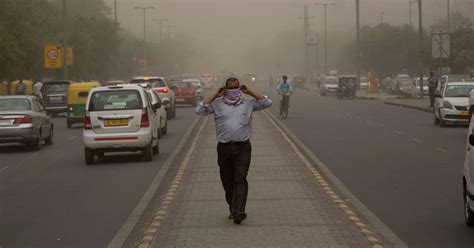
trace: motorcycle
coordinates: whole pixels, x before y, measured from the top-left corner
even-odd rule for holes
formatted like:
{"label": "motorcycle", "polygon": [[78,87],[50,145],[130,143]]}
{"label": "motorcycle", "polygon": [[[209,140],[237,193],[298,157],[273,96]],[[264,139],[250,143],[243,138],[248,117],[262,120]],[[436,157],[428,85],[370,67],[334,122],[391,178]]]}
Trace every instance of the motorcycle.
{"label": "motorcycle", "polygon": [[336,91],[336,95],[338,99],[342,99],[342,98],[346,97],[349,99],[355,99],[356,92],[355,88],[355,84],[356,80],[355,77],[348,77],[340,76],[339,81],[338,90]]}

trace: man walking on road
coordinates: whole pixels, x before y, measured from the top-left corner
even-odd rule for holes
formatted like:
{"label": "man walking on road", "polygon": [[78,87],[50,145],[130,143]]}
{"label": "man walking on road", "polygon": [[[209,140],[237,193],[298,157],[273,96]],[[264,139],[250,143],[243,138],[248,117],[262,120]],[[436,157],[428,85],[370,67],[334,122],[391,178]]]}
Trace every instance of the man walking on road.
{"label": "man walking on road", "polygon": [[20,79],[16,86],[16,95],[26,95],[26,85],[23,81],[23,80]]}
{"label": "man walking on road", "polygon": [[[248,192],[248,183],[246,179],[251,161],[251,153],[252,149],[250,141],[252,133],[252,126],[251,121],[253,112],[270,107],[272,103],[270,99],[249,89],[244,85],[240,85],[239,79],[233,78],[226,79],[225,87],[221,87],[218,91],[206,98],[206,101],[200,102],[196,110],[197,114],[202,116],[210,114],[214,114],[215,124],[218,143],[217,147],[218,159],[218,163],[220,170],[220,176],[225,193],[226,200],[229,206],[230,214],[229,219],[233,219],[235,224],[240,224],[247,216],[245,209]],[[253,99],[243,98],[242,93],[246,94],[254,98]]]}
{"label": "man walking on road", "polygon": [[432,108],[434,104],[435,96],[434,96],[438,85],[438,81],[434,74],[434,72],[430,72],[428,80],[429,93],[430,101],[430,107]]}

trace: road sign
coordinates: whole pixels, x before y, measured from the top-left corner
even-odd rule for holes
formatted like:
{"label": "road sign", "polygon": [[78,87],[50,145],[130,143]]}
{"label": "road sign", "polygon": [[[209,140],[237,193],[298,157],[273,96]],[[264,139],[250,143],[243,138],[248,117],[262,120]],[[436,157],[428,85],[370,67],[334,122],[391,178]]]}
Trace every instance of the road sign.
{"label": "road sign", "polygon": [[432,42],[432,57],[435,58],[449,58],[450,54],[450,37],[449,33],[444,32],[440,31],[441,32],[434,32],[431,34]]}
{"label": "road sign", "polygon": [[51,45],[47,44],[49,45],[44,45],[44,67],[48,69],[55,68],[61,68],[62,66],[62,49],[60,46],[56,45]]}
{"label": "road sign", "polygon": [[73,65],[74,60],[73,53],[73,48],[67,48],[66,53],[66,64],[69,66]]}

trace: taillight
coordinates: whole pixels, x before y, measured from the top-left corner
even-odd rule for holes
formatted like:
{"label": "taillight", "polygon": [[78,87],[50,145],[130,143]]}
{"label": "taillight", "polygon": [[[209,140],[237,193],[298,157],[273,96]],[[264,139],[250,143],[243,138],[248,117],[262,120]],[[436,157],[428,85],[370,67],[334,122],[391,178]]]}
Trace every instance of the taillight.
{"label": "taillight", "polygon": [[92,130],[92,127],[91,120],[90,116],[86,114],[84,117],[84,125],[83,123],[84,130]]}
{"label": "taillight", "polygon": [[25,124],[32,123],[33,121],[33,119],[32,118],[27,116],[25,116],[16,118],[15,117],[14,124]]}
{"label": "taillight", "polygon": [[158,89],[158,92],[161,93],[168,93],[169,91],[169,89],[167,88],[162,88]]}
{"label": "taillight", "polygon": [[145,128],[150,126],[150,120],[149,122],[148,112],[146,108],[142,113],[140,127]]}

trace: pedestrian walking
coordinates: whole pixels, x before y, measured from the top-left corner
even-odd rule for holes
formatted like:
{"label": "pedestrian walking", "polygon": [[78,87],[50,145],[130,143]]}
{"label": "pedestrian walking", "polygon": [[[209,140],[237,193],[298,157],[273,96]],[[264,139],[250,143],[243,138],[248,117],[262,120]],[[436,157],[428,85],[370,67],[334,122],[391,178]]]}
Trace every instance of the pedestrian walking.
{"label": "pedestrian walking", "polygon": [[[225,83],[225,87],[218,88],[218,91],[211,95],[204,101],[200,103],[196,109],[196,113],[201,116],[213,114],[216,128],[217,140],[218,165],[220,170],[220,177],[225,193],[225,197],[229,208],[230,214],[228,218],[233,220],[235,224],[240,224],[247,216],[245,210],[248,192],[248,188],[247,175],[251,161],[251,155],[252,147],[250,141],[252,133],[252,126],[251,121],[253,112],[267,108],[272,105],[272,101],[267,97],[253,91],[244,85],[240,85],[238,78],[228,78]],[[250,96],[253,98],[244,98],[242,93]]]}
{"label": "pedestrian walking", "polygon": [[23,81],[23,80],[20,79],[18,83],[16,85],[16,89],[15,87],[16,93],[16,95],[26,95],[26,85]]}
{"label": "pedestrian walking", "polygon": [[438,81],[436,77],[435,76],[434,72],[430,72],[428,80],[429,93],[430,101],[430,107],[432,108],[434,104],[435,96],[435,92],[437,88],[438,84]]}

